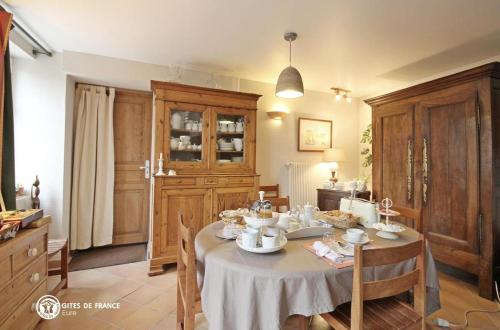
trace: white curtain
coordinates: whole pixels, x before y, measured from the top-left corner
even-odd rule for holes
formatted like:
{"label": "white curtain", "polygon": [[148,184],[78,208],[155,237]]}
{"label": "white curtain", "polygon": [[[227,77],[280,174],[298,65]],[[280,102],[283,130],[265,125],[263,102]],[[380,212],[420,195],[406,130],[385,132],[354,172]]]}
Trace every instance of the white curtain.
{"label": "white curtain", "polygon": [[112,243],[113,229],[113,206],[114,172],[113,119],[113,104],[116,91],[110,87],[107,95],[105,87],[101,87],[78,84],[75,101],[75,126],[71,207],[71,225],[70,246],[71,250],[80,249],[86,249],[92,246],[100,246]]}

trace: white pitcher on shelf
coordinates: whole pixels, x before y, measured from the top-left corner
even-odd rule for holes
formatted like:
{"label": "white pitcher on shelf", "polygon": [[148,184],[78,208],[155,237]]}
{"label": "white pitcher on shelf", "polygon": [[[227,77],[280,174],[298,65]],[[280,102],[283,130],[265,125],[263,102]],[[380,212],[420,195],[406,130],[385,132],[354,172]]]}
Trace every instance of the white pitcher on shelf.
{"label": "white pitcher on shelf", "polygon": [[182,129],[184,124],[183,119],[181,113],[177,112],[174,112],[171,117],[171,125],[173,129]]}
{"label": "white pitcher on shelf", "polygon": [[233,142],[235,150],[238,151],[242,151],[243,147],[243,140],[240,138],[234,138],[230,140]]}
{"label": "white pitcher on shelf", "polygon": [[242,133],[244,130],[244,126],[242,121],[238,121],[236,124],[235,132],[236,131],[238,133]]}

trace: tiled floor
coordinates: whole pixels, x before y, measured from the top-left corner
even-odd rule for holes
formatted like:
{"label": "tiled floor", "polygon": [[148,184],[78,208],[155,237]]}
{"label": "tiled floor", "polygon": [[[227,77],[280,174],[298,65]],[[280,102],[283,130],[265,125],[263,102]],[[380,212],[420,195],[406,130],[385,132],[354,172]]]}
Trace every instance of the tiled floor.
{"label": "tiled floor", "polygon": [[[59,296],[61,302],[80,302],[80,309],[72,309],[77,315],[60,315],[55,320],[44,321],[39,324],[39,329],[89,329],[93,330],[106,329],[175,329],[176,315],[176,277],[175,268],[171,267],[165,274],[153,277],[147,277],[148,262],[135,263],[69,273],[70,288],[61,292]],[[494,309],[498,306],[494,303],[478,297],[474,285],[460,281],[448,275],[440,273],[441,295],[441,301],[443,308],[429,317],[429,321],[439,316],[458,323],[463,322],[463,314],[466,309],[475,308]],[[470,317],[470,329],[500,329],[500,313],[492,314],[482,314],[472,313]],[[120,308],[113,310],[83,309],[83,303],[95,303],[98,302],[120,302]],[[319,330],[330,329],[321,318],[315,316],[310,329]],[[208,324],[203,314],[197,315],[196,329],[208,329]],[[295,321],[290,320],[284,329],[295,329]]]}

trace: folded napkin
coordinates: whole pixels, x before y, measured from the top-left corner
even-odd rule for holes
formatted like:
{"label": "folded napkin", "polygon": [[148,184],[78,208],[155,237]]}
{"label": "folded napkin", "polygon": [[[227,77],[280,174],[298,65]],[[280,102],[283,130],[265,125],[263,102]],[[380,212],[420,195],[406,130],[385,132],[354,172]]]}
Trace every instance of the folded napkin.
{"label": "folded napkin", "polygon": [[315,241],[312,246],[315,251],[316,255],[321,256],[319,257],[324,257],[336,263],[339,262],[343,259],[343,256],[335,252],[329,247],[323,243],[319,241]]}

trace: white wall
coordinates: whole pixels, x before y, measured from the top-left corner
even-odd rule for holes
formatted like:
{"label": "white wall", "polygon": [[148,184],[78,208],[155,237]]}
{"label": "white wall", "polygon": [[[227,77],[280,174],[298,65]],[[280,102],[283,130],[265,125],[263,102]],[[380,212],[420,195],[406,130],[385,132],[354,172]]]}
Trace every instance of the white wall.
{"label": "white wall", "polygon": [[63,176],[64,154],[65,124],[65,75],[61,69],[62,56],[55,53],[53,57],[39,56],[36,60],[16,58],[12,58],[12,72],[15,136],[16,182],[23,184],[28,191],[29,191],[37,173],[40,180],[40,192],[41,206],[46,214],[52,215],[53,223],[50,229],[50,237],[64,236],[62,223],[63,207]]}
{"label": "white wall", "polygon": [[[298,118],[302,117],[329,120],[333,121],[332,143],[334,147],[343,148],[346,153],[346,162],[340,164],[339,175],[341,181],[353,179],[358,176],[359,151],[358,122],[358,100],[354,98],[351,104],[342,100],[336,103],[333,94],[306,90],[304,97],[291,100],[286,100],[275,96],[275,85],[246,80],[241,80],[241,91],[262,94],[258,104],[257,121],[257,173],[261,175],[261,184],[272,184],[279,183],[282,187],[287,187],[287,175],[285,164],[290,161],[311,163],[318,164],[315,168],[315,180],[316,185],[328,180],[331,174],[326,166],[321,163],[323,153],[313,152],[301,152],[297,151],[298,137]],[[265,112],[273,109],[283,109],[290,112],[282,121],[270,119]]]}

